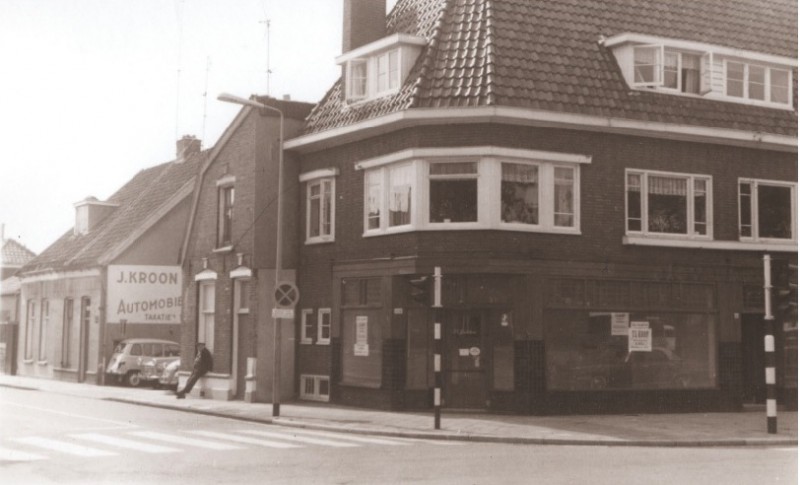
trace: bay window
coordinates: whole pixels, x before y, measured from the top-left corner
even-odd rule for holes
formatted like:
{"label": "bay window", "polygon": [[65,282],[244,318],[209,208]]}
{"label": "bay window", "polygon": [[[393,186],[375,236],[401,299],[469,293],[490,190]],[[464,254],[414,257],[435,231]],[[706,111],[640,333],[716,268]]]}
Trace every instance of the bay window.
{"label": "bay window", "polygon": [[788,182],[769,181],[750,179],[740,179],[739,188],[740,238],[756,240],[796,240],[796,184]]}
{"label": "bay window", "polygon": [[430,210],[429,219],[432,223],[468,222],[478,222],[478,175],[476,162],[456,162],[454,163],[431,163],[429,175]]}
{"label": "bay window", "polygon": [[502,209],[502,222],[517,223],[539,225],[539,167],[535,165],[526,165],[507,163],[502,163],[501,197]]}
{"label": "bay window", "polygon": [[711,237],[710,225],[711,205],[711,178],[707,176],[678,174],[629,170],[626,174],[626,232],[633,233],[698,237]]}

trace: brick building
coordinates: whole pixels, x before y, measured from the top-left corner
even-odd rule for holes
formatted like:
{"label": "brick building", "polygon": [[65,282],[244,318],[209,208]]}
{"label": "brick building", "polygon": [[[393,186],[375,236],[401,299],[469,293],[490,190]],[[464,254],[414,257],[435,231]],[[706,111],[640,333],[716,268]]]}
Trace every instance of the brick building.
{"label": "brick building", "polygon": [[[796,3],[787,0],[530,2],[526,0],[400,0],[386,18],[384,1],[345,0],[342,76],[310,114],[301,134],[285,144],[295,158],[300,181],[297,280],[302,295],[297,314],[296,381],[301,398],[392,409],[418,409],[432,406],[432,310],[424,287],[437,266],[443,271],[444,401],[445,407],[523,413],[708,410],[735,409],[744,401],[763,400],[762,255],[797,260]],[[780,348],[795,331],[797,322],[782,322],[777,336]],[[787,377],[779,364],[779,385]]]}
{"label": "brick building", "polygon": [[[271,312],[275,278],[276,206],[280,120],[275,112],[244,107],[216,143],[199,172],[191,203],[190,217],[181,259],[185,279],[182,345],[182,385],[189,376],[196,342],[204,342],[214,357],[214,370],[195,388],[194,393],[217,399],[243,399],[249,401],[270,401],[272,396],[273,326]],[[294,282],[297,256],[297,232],[294,228],[298,216],[295,204],[286,204],[284,211],[286,223],[281,280]],[[283,113],[285,137],[297,135],[312,104],[261,97],[254,100],[271,105]],[[280,388],[287,398],[293,395],[294,342],[291,321],[284,320],[282,366],[287,377]],[[287,154],[283,180],[295,182],[284,184],[286,200],[297,200],[297,162]]]}

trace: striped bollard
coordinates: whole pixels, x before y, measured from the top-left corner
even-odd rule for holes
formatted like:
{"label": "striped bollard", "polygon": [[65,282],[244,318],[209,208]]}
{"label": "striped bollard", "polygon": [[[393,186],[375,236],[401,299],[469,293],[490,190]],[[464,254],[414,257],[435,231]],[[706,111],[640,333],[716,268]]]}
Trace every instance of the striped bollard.
{"label": "striped bollard", "polygon": [[776,365],[775,351],[774,328],[774,317],[772,309],[772,286],[771,257],[765,254],[763,257],[764,284],[765,322],[765,335],[764,339],[765,361],[766,400],[767,418],[767,430],[768,434],[777,434],[777,406],[776,399],[777,395],[775,363]]}
{"label": "striped bollard", "polygon": [[[434,400],[434,429],[440,429],[441,413],[441,389],[442,385],[441,364],[441,324],[437,321],[434,325],[434,369],[435,377]],[[437,318],[440,314],[437,310]]]}

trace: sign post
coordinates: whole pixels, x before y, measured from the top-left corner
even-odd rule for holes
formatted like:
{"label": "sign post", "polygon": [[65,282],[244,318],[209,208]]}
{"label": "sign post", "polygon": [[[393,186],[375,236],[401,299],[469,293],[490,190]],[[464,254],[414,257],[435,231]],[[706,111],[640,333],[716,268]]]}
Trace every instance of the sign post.
{"label": "sign post", "polygon": [[442,378],[442,323],[443,317],[441,291],[441,283],[442,275],[440,267],[435,267],[434,274],[434,361],[435,384],[434,393],[434,429],[441,429],[441,390],[443,381]]}
{"label": "sign post", "polygon": [[287,282],[279,282],[276,286],[274,294],[274,306],[272,311],[272,315],[274,322],[274,353],[273,376],[272,390],[273,412],[274,417],[280,416],[280,390],[281,368],[281,331],[282,319],[287,318],[294,319],[294,308],[299,299],[299,290],[293,283]]}

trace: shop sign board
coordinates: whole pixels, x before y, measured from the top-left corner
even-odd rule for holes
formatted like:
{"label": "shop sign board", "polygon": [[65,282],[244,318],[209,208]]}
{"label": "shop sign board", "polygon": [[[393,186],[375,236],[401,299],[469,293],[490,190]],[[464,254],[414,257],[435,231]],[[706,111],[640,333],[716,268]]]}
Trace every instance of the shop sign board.
{"label": "shop sign board", "polygon": [[128,322],[152,324],[180,324],[182,301],[182,272],[180,266],[122,265],[109,265],[107,275],[107,290],[106,321],[112,323]]}
{"label": "shop sign board", "polygon": [[649,322],[630,322],[629,335],[629,352],[648,352],[652,351],[652,330],[649,325]]}
{"label": "shop sign board", "polygon": [[354,356],[369,356],[369,347],[367,338],[368,334],[368,316],[356,316],[356,339],[354,345]]}
{"label": "shop sign board", "polygon": [[611,313],[611,335],[616,336],[627,336],[629,331],[629,327],[630,313]]}

